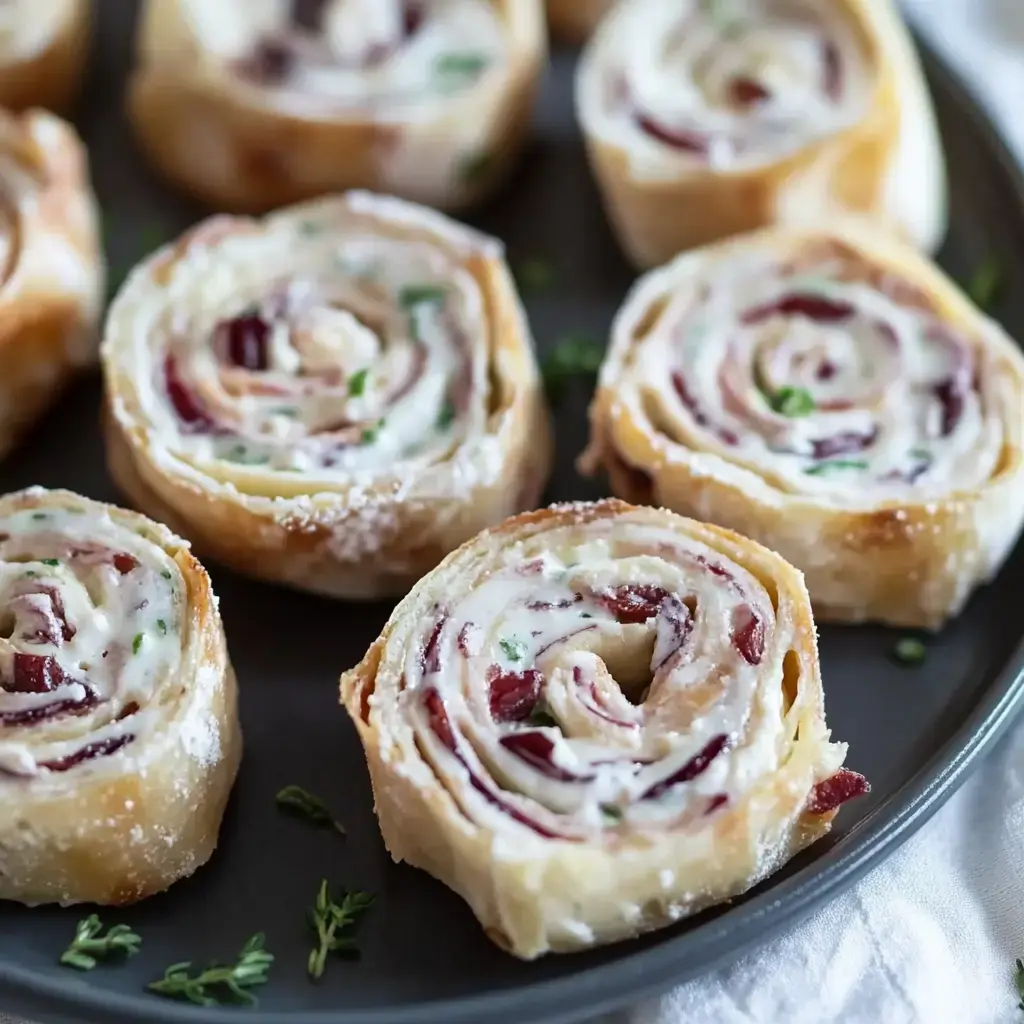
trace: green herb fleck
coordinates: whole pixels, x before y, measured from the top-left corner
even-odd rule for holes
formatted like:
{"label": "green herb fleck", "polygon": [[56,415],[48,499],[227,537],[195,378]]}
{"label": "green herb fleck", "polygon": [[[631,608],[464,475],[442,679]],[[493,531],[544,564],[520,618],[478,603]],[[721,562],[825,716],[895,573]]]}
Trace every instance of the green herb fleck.
{"label": "green herb fleck", "polygon": [[139,633],[134,636],[132,647],[133,654],[138,654],[143,642],[144,637],[144,633]]}
{"label": "green herb fleck", "polygon": [[376,442],[380,431],[385,424],[385,420],[382,418],[375,424],[362,430],[361,439],[364,444],[372,444]]}
{"label": "green herb fleck", "polygon": [[895,660],[907,665],[920,665],[926,660],[927,650],[925,644],[919,639],[915,637],[904,637],[897,641],[892,650],[892,655]]}
{"label": "green herb fleck", "polygon": [[307,965],[309,976],[318,980],[323,974],[328,953],[338,952],[358,955],[359,950],[354,938],[340,933],[355,926],[374,900],[374,896],[370,893],[355,891],[345,893],[340,904],[333,901],[327,880],[322,879],[315,904],[310,914],[310,924],[317,937],[317,944],[310,952]]}
{"label": "green herb fleck", "polygon": [[425,303],[443,304],[448,296],[444,287],[433,285],[410,285],[402,288],[399,294],[399,303],[405,310],[410,310],[416,306]]}
{"label": "green herb fleck", "polygon": [[580,616],[583,619],[592,619],[593,615],[588,612],[582,612]]}
{"label": "green herb fleck", "polygon": [[225,460],[243,465],[263,465],[269,462],[269,455],[265,454],[259,454],[252,451],[244,445],[238,444],[233,447],[222,456]]}
{"label": "green herb fleck", "polygon": [[161,570],[161,574],[164,578],[168,580],[172,579],[172,573],[167,570]]}
{"label": "green herb fleck", "polygon": [[127,958],[138,952],[141,946],[142,939],[125,924],[111,926],[106,935],[99,935],[103,927],[98,916],[94,914],[78,922],[74,938],[59,960],[62,965],[81,970],[90,970],[97,966],[99,960],[118,958]]}
{"label": "green herb fleck", "polygon": [[24,577],[31,578],[36,577],[36,572],[32,570],[29,570],[24,573]]}
{"label": "green herb fleck", "polygon": [[500,638],[499,645],[506,656],[511,661],[519,661],[525,656],[526,650],[526,644],[514,638]]}
{"label": "green herb fleck", "polygon": [[161,619],[156,620],[156,625],[162,636],[167,634],[167,626],[165,620]]}
{"label": "green herb fleck", "polygon": [[561,397],[568,381],[573,377],[596,374],[600,368],[604,355],[600,346],[582,334],[574,333],[559,342],[543,364],[542,373],[549,396],[554,403]]}
{"label": "green herb fleck", "polygon": [[437,417],[436,428],[439,431],[444,431],[451,425],[455,418],[455,408],[450,399],[446,399],[442,405]]}
{"label": "green herb fleck", "polygon": [[46,559],[42,559],[41,562],[48,566],[55,567],[60,565],[60,560],[53,558]]}
{"label": "green herb fleck", "polygon": [[1019,957],[1016,961],[1015,980],[1017,991],[1020,1001],[1018,1004],[1018,1009],[1024,1010],[1024,962]]}
{"label": "green herb fleck", "polygon": [[248,989],[267,983],[269,969],[275,957],[265,950],[265,936],[260,932],[249,939],[240,952],[236,963],[232,965],[214,965],[194,976],[189,975],[192,964],[188,962],[177,963],[167,968],[163,978],[148,985],[149,990],[165,997],[184,1000],[203,1006],[212,1006],[228,1003],[242,1003],[256,1007],[257,1000]]}
{"label": "green herb fleck", "polygon": [[473,53],[452,53],[439,55],[435,63],[435,72],[443,77],[474,78],[487,68],[490,62],[486,55]]}
{"label": "green herb fleck", "polygon": [[990,310],[1002,292],[1005,282],[1005,276],[1002,266],[995,258],[990,256],[979,265],[972,274],[966,286],[966,290],[969,296],[978,307],[985,311]]}
{"label": "green herb fleck", "polygon": [[487,152],[482,152],[465,157],[460,163],[458,173],[464,183],[471,186],[480,183],[490,172],[494,164],[493,155]]}
{"label": "green herb fleck", "polygon": [[536,703],[527,720],[533,725],[537,727],[549,727],[561,729],[561,726],[557,718],[555,717],[546,701],[543,698]]}
{"label": "green herb fleck", "polygon": [[290,785],[280,790],[276,796],[276,803],[281,810],[294,816],[300,817],[317,826],[333,828],[342,835],[347,834],[343,825],[335,818],[322,800],[297,785]]}
{"label": "green herb fleck", "polygon": [[786,417],[794,418],[806,416],[815,410],[816,404],[810,392],[805,389],[786,386],[782,388],[769,399],[772,410]]}
{"label": "green herb fleck", "polygon": [[47,513],[40,512],[36,512],[32,514],[32,519],[38,521],[46,520],[48,517]]}
{"label": "green herb fleck", "polygon": [[614,804],[602,803],[600,806],[601,813],[609,822],[620,822],[623,818],[623,810]]}
{"label": "green herb fleck", "polygon": [[324,225],[320,223],[308,220],[299,222],[298,229],[300,234],[309,237],[315,236],[321,233],[324,229]]}
{"label": "green herb fleck", "polygon": [[354,397],[362,396],[365,390],[367,378],[369,371],[367,367],[356,372],[349,378],[348,385],[348,392],[349,396]]}
{"label": "green herb fleck", "polygon": [[271,410],[272,414],[290,418],[296,418],[299,414],[299,410],[294,407],[278,407]]}
{"label": "green herb fleck", "polygon": [[525,294],[534,294],[548,291],[554,286],[556,279],[556,273],[551,262],[539,257],[534,257],[524,261],[519,265],[516,275],[520,290]]}
{"label": "green herb fleck", "polygon": [[804,470],[807,475],[822,475],[834,471],[843,470],[868,469],[868,462],[861,460],[837,459],[823,462]]}
{"label": "green herb fleck", "polygon": [[928,460],[931,458],[931,454],[929,450],[922,448],[914,448],[909,453],[912,457],[917,459]]}

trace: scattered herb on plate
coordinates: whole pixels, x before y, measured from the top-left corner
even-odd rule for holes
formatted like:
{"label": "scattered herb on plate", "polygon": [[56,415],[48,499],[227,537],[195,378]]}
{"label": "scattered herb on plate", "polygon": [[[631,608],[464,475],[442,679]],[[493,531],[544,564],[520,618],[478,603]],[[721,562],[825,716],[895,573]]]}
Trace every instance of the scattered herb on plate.
{"label": "scattered herb on plate", "polygon": [[98,961],[119,958],[124,959],[138,953],[143,939],[124,924],[112,926],[104,936],[100,934],[103,927],[98,916],[94,914],[78,922],[73,940],[61,956],[59,961],[62,965],[81,970],[90,970],[97,966]]}
{"label": "scattered herb on plate", "polygon": [[926,660],[927,649],[923,641],[915,637],[906,636],[898,640],[891,651],[894,659],[904,665],[913,666],[922,664]]}
{"label": "scattered herb on plate", "polygon": [[265,950],[265,934],[257,933],[248,940],[240,952],[236,963],[232,965],[214,964],[194,976],[190,976],[191,962],[176,963],[167,968],[162,979],[149,983],[148,990],[167,998],[184,1000],[203,1006],[212,1006],[230,1003],[241,1003],[256,1007],[258,1000],[248,989],[267,983],[269,969],[274,960],[274,956]]}
{"label": "scattered herb on plate", "polygon": [[294,816],[303,818],[316,826],[333,828],[342,835],[347,835],[345,828],[332,814],[324,801],[297,785],[290,785],[281,789],[276,796],[276,803],[281,810]]}
{"label": "scattered herb on plate", "polygon": [[597,374],[605,355],[602,348],[596,343],[582,334],[574,333],[561,341],[544,361],[542,369],[543,376],[549,397],[556,402],[563,394],[566,383],[573,377]]}
{"label": "scattered herb on plate", "polygon": [[310,952],[307,965],[309,976],[318,980],[324,972],[327,954],[337,952],[358,955],[359,950],[354,938],[340,933],[355,926],[375,899],[371,893],[355,891],[345,893],[340,904],[333,901],[327,879],[322,879],[315,904],[310,914],[310,924],[317,937],[317,944]]}

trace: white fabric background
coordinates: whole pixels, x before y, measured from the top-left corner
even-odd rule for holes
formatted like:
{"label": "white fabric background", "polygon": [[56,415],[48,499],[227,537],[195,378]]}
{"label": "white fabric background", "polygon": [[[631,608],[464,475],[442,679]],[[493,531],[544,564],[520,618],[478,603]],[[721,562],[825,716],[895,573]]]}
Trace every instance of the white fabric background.
{"label": "white fabric background", "polygon": [[[1007,1024],[1024,1022],[1013,986],[1013,962],[1024,950],[1024,731],[1022,727],[925,828],[864,882],[801,927],[731,967],[693,983],[631,1013],[614,1015],[605,1024]],[[1024,0],[903,0],[922,29],[969,82],[1024,161]],[[15,1024],[1,1014],[0,1024]]]}

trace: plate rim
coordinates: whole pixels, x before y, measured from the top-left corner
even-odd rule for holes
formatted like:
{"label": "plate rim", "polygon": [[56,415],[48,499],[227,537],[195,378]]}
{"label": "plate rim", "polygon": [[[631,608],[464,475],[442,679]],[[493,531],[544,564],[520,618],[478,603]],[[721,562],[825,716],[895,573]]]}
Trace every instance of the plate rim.
{"label": "plate rim", "polygon": [[[400,1008],[265,1011],[216,1007],[211,1010],[161,1000],[142,991],[136,994],[105,990],[73,975],[57,979],[0,957],[0,998],[4,1013],[28,1014],[40,1021],[84,1022],[95,1013],[107,1024],[144,1024],[155,1020],[185,1024],[235,1024],[246,1020],[265,1024],[437,1024],[521,1024],[567,1024],[637,1003],[702,975],[762,945],[840,895],[894,853],[954,795],[1024,710],[1024,637],[958,729],[901,786],[852,828],[840,845],[829,851],[827,865],[816,858],[782,881],[701,926],[648,949],[622,955],[618,960],[563,976],[479,995],[430,1000]],[[1024,170],[997,129],[983,104],[938,48],[915,30],[915,42],[930,80],[940,80],[950,102],[984,139],[990,158],[1015,195],[1020,219],[1024,221]],[[691,943],[697,934],[705,951],[697,965],[687,966],[680,962],[679,947]]]}

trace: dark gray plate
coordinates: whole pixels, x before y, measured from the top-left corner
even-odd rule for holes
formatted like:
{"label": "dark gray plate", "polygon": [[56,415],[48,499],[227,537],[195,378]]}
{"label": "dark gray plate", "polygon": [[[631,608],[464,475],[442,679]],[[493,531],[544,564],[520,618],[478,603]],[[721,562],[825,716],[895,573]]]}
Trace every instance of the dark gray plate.
{"label": "dark gray plate", "polygon": [[[212,567],[243,695],[246,757],[215,859],[192,879],[141,905],[103,918],[127,922],[145,937],[142,952],[127,964],[81,975],[55,965],[83,910],[0,908],[0,1008],[50,1022],[224,1021],[256,1018],[264,1024],[510,1024],[576,1021],[692,977],[794,923],[858,879],[922,824],[951,793],[1009,723],[1022,697],[1019,596],[1024,590],[1024,549],[1021,544],[996,583],[977,595],[963,616],[932,642],[925,668],[899,668],[887,658],[895,636],[883,629],[823,629],[821,645],[830,722],[836,736],[851,743],[850,765],[871,777],[873,793],[842,810],[833,834],[741,901],[645,939],[594,952],[522,964],[490,945],[461,901],[423,873],[390,864],[376,827],[367,777],[357,737],[336,704],[337,675],[358,660],[385,621],[389,606],[334,603],[254,584]],[[557,291],[528,304],[542,353],[564,332],[580,328],[601,338],[631,279],[605,224],[571,117],[571,57],[558,55],[537,116],[538,143],[505,197],[476,222],[506,240],[513,263],[538,253],[555,261],[560,276]],[[948,72],[929,60],[952,176],[953,228],[942,262],[961,275],[988,253],[996,253],[1013,276],[1006,293],[1018,296],[997,313],[1024,334],[1024,190],[1018,173],[991,129]],[[107,0],[81,127],[93,153],[97,189],[106,208],[114,273],[201,215],[155,185],[139,161],[120,113],[130,7]],[[104,468],[98,429],[98,380],[82,381],[0,474],[3,491],[35,483],[70,487],[98,498],[116,499]],[[257,1011],[202,1011],[144,994],[143,987],[173,961],[230,957],[258,929],[277,958]],[[324,874],[340,885],[373,890],[378,899],[362,930],[363,960],[331,962],[322,985],[310,985],[304,970],[309,941],[303,914]],[[584,443],[586,395],[581,387],[559,410],[559,460],[550,499],[597,498],[603,490],[576,477],[572,460]],[[273,793],[287,783],[301,783],[336,806],[350,829],[347,841],[278,816]]]}

